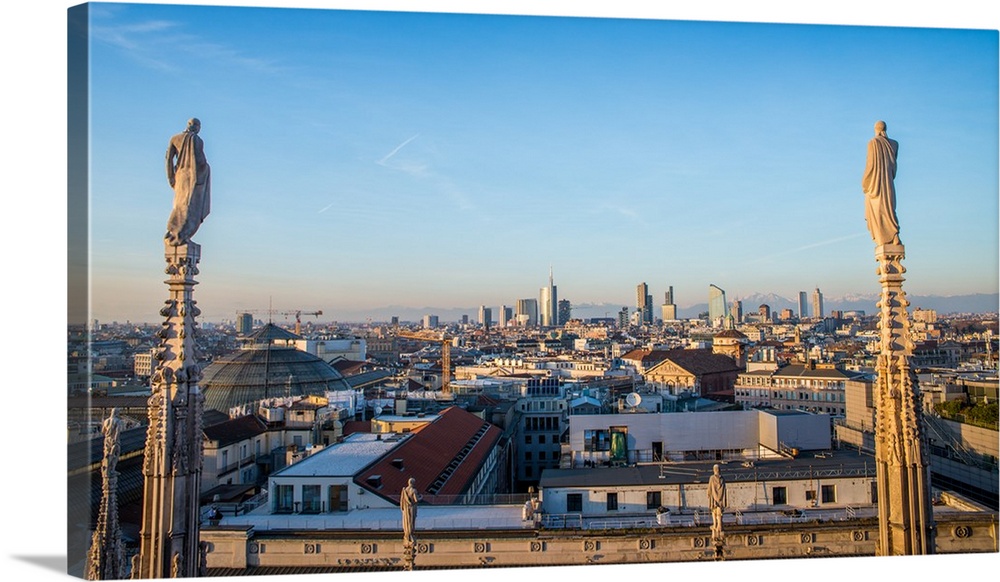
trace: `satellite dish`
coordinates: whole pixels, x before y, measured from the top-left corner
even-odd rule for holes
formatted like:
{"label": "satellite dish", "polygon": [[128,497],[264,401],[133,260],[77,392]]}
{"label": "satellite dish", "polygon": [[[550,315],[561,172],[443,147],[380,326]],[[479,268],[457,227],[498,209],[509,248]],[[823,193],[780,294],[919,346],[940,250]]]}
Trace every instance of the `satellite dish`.
{"label": "satellite dish", "polygon": [[376,405],[374,408],[374,414],[376,417],[380,415],[383,411],[383,409],[380,405]]}
{"label": "satellite dish", "polygon": [[632,408],[638,406],[641,402],[641,397],[638,393],[632,392],[627,395],[625,400],[627,405]]}

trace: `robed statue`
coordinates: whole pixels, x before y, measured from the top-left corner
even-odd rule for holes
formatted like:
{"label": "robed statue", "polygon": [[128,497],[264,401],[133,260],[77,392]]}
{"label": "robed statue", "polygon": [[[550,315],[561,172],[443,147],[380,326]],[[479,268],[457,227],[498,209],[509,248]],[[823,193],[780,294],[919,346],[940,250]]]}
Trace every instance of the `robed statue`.
{"label": "robed statue", "polygon": [[415,479],[410,478],[406,487],[402,489],[400,497],[400,507],[402,515],[402,521],[404,544],[411,545],[414,543],[414,534],[419,496],[415,487]]}
{"label": "robed statue", "polygon": [[708,485],[708,500],[709,508],[712,514],[713,521],[712,528],[712,536],[714,540],[722,540],[723,536],[722,531],[723,513],[727,505],[727,498],[726,483],[720,472],[720,466],[716,463],[713,467],[713,475],[710,477]]}
{"label": "robed statue", "polygon": [[210,168],[204,153],[203,141],[198,134],[202,125],[197,118],[191,118],[184,132],[171,137],[166,154],[166,171],[168,182],[174,191],[173,209],[168,220],[165,238],[172,246],[188,244],[210,211]]}
{"label": "robed statue", "polygon": [[887,137],[885,121],[879,121],[874,125],[875,135],[868,143],[866,165],[862,182],[866,205],[865,214],[868,229],[876,245],[900,244],[898,220],[896,214],[896,201],[894,183],[897,164],[898,142]]}

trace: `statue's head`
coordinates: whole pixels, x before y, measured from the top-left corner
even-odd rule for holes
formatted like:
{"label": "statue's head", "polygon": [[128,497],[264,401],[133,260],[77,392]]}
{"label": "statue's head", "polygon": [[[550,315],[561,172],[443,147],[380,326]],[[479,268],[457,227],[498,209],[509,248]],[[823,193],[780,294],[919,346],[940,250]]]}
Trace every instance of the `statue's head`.
{"label": "statue's head", "polygon": [[408,486],[413,487],[415,486],[415,479],[411,477],[411,478],[408,479]]}
{"label": "statue's head", "polygon": [[875,123],[874,130],[876,135],[886,135],[886,122],[880,120]]}
{"label": "statue's head", "polygon": [[197,134],[200,131],[201,123],[199,119],[195,118],[190,118],[187,123],[187,130]]}
{"label": "statue's head", "polygon": [[720,465],[718,464],[714,464],[713,467],[713,472],[715,475],[719,475],[720,473]]}

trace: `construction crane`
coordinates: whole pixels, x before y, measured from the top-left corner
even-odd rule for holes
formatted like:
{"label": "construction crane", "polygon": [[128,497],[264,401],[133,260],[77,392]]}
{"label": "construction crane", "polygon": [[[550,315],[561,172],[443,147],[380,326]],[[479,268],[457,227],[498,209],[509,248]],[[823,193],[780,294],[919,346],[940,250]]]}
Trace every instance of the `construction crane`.
{"label": "construction crane", "polygon": [[397,336],[410,339],[429,342],[441,342],[442,391],[445,395],[450,393],[450,386],[451,368],[450,357],[451,339],[445,334],[397,331]]}
{"label": "construction crane", "polygon": [[301,335],[301,315],[321,316],[323,312],[321,310],[313,311],[296,310],[284,311],[279,311],[275,309],[261,309],[259,310],[237,310],[237,317],[245,313],[252,314],[268,313],[269,324],[275,314],[281,315],[286,317],[291,316],[295,316],[295,334]]}
{"label": "construction crane", "polygon": [[320,310],[309,312],[298,310],[294,311],[286,311],[278,312],[282,315],[287,316],[294,315],[296,323],[295,324],[295,331],[296,335],[301,335],[301,316],[306,315],[317,316],[322,315],[323,312]]}

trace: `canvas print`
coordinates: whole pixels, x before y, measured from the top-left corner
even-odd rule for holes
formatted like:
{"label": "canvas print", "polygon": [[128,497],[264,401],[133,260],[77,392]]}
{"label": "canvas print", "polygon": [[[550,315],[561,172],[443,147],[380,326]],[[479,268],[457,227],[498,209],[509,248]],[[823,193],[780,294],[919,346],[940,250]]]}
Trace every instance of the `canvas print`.
{"label": "canvas print", "polygon": [[88,3],[67,10],[69,86],[68,571],[90,580],[365,573],[402,578],[419,570],[661,564],[738,562],[873,557],[996,554],[998,502],[998,32],[994,30],[284,8]]}

